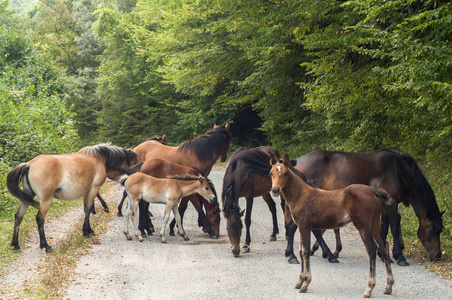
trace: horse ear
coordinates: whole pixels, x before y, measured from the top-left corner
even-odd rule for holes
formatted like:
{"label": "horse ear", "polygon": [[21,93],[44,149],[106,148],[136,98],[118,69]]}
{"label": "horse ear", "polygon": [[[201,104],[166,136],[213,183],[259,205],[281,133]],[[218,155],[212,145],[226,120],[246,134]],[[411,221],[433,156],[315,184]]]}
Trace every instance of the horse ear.
{"label": "horse ear", "polygon": [[245,212],[245,209],[243,209],[240,213],[240,215],[242,218]]}
{"label": "horse ear", "polygon": [[225,124],[225,130],[226,128],[229,132],[230,130],[230,124],[228,123]]}
{"label": "horse ear", "polygon": [[274,154],[270,154],[270,164],[273,165],[277,162],[276,157],[275,158]]}
{"label": "horse ear", "polygon": [[288,154],[286,153],[284,157],[284,164],[287,165],[285,166],[290,165],[290,160]]}
{"label": "horse ear", "polygon": [[167,137],[166,134],[164,134],[161,139],[162,143],[162,144],[166,144],[167,140],[166,142]]}

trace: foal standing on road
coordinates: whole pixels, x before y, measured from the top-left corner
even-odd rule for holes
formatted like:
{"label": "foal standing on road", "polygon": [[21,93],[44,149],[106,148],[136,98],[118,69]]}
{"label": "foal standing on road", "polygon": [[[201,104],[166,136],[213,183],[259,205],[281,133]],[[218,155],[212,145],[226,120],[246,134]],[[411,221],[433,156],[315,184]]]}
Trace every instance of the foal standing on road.
{"label": "foal standing on road", "polygon": [[150,203],[160,203],[166,205],[160,232],[162,243],[166,243],[165,231],[170,215],[172,209],[180,234],[185,240],[189,240],[182,225],[181,219],[178,208],[178,204],[182,197],[197,193],[203,197],[211,203],[217,200],[210,186],[211,183],[205,177],[201,176],[196,177],[191,175],[177,176],[166,178],[158,178],[150,176],[140,172],[131,175],[121,182],[124,186],[129,199],[124,213],[125,217],[124,220],[125,222],[124,233],[129,241],[131,238],[128,231],[128,222],[130,211],[132,209],[132,216],[133,230],[140,241],[144,241],[138,229],[137,221],[135,217],[140,199]]}
{"label": "foal standing on road", "polygon": [[308,184],[297,174],[295,169],[291,166],[287,153],[284,158],[277,161],[275,157],[271,158],[272,193],[275,197],[282,193],[288,205],[294,221],[297,225],[300,233],[300,240],[301,273],[295,288],[300,288],[300,292],[306,292],[311,280],[310,261],[310,248],[311,230],[316,229],[335,229],[346,225],[352,222],[358,230],[368,253],[370,266],[369,271],[368,285],[363,295],[364,299],[370,297],[376,282],[376,255],[377,245],[382,254],[386,269],[387,281],[385,294],[391,294],[394,281],[390,264],[388,245],[382,238],[380,220],[383,207],[383,201],[387,201],[387,195],[366,185],[353,184],[343,189],[328,191],[314,188]]}

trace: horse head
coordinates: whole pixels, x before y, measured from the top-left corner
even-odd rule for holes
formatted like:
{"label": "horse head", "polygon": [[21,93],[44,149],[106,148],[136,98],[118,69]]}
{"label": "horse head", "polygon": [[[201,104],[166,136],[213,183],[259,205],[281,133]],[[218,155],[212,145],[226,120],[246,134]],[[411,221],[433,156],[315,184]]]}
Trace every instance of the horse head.
{"label": "horse head", "polygon": [[240,211],[240,209],[237,205],[229,210],[223,212],[227,222],[226,224],[228,236],[230,240],[233,250],[232,250],[234,257],[238,257],[240,253],[240,244],[241,234],[243,226],[241,218],[246,210]]}

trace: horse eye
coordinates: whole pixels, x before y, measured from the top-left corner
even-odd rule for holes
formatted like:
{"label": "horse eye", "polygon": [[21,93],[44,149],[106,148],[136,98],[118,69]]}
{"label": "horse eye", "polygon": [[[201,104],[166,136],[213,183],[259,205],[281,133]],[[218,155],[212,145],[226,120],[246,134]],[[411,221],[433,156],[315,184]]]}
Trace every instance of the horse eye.
{"label": "horse eye", "polygon": [[287,176],[288,174],[288,172],[284,172],[284,174],[282,175]]}
{"label": "horse eye", "polygon": [[208,187],[205,187],[206,192],[208,189]]}

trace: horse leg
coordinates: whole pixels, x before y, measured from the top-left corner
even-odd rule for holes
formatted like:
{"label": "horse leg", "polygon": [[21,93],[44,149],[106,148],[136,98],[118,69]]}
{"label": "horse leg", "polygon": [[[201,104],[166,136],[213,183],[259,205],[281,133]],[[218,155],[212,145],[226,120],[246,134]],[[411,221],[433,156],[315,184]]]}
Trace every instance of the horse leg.
{"label": "horse leg", "polygon": [[[320,245],[319,244],[317,236],[316,235],[316,240],[313,245],[311,249],[311,255],[314,255],[315,251],[317,251]],[[323,234],[324,234],[326,230],[320,230],[320,233],[323,239]],[[325,255],[324,258],[326,258]],[[314,229],[313,232],[314,234]]]}
{"label": "horse leg", "polygon": [[174,206],[176,201],[166,199],[166,202],[164,214],[161,225],[160,235],[162,243],[167,243],[165,235],[165,230],[169,220],[170,214],[171,211],[173,206]]}
{"label": "horse leg", "polygon": [[27,210],[29,205],[24,203],[22,201],[15,215],[14,230],[13,237],[11,243],[11,245],[15,251],[20,249],[19,242],[19,233],[20,225]]}
{"label": "horse leg", "polygon": [[102,197],[101,197],[99,193],[98,192],[97,197],[101,203],[101,204],[103,208],[104,212],[109,213],[109,209],[106,203]]}
{"label": "horse leg", "polygon": [[339,263],[339,262],[336,257],[331,252],[329,248],[326,244],[324,240],[322,234],[326,231],[324,230],[312,230],[312,232],[314,235],[318,243],[322,249],[324,258],[328,258],[328,261],[331,263]]}
{"label": "horse leg", "polygon": [[117,216],[119,217],[123,217],[122,211],[122,207],[125,199],[127,196],[127,194],[125,190],[123,193],[123,196],[118,206],[118,211]]}
{"label": "horse leg", "polygon": [[[141,242],[144,240],[140,233],[138,228],[138,224],[136,216],[138,205],[138,201],[131,201],[131,209],[129,209],[128,208],[129,214],[131,210],[132,216],[132,221],[133,227],[132,229],[133,233],[139,240]],[[142,199],[141,201],[143,201]]]}
{"label": "horse leg", "polygon": [[374,221],[372,225],[372,230],[373,236],[377,244],[379,252],[380,252],[383,259],[385,265],[386,271],[387,282],[384,294],[392,294],[392,287],[394,283],[394,278],[392,272],[391,265],[391,261],[389,251],[389,246],[386,240],[382,240],[381,228],[378,216]]}
{"label": "horse leg", "polygon": [[279,230],[278,225],[276,213],[276,205],[270,194],[267,194],[263,196],[263,198],[267,204],[272,215],[273,226],[273,230],[271,235],[270,237],[270,241],[276,241],[276,235],[279,234]]}
{"label": "horse leg", "polygon": [[300,293],[306,292],[309,285],[312,279],[310,268],[310,250],[311,230],[304,228],[303,229],[299,229],[300,233],[300,258],[302,259],[301,268],[301,272],[297,283],[295,288],[300,289]]}
{"label": "horse leg", "polygon": [[247,253],[250,251],[250,247],[251,239],[250,234],[251,216],[254,198],[252,197],[246,197],[246,201],[247,205],[245,219],[246,230],[246,234],[245,243],[243,247],[243,253]]}
{"label": "horse leg", "polygon": [[398,205],[395,201],[390,205],[386,205],[386,211],[393,238],[394,247],[393,248],[393,256],[399,266],[410,266],[406,259],[403,255],[403,249],[404,247],[400,227],[400,216],[398,212]]}
{"label": "horse leg", "polygon": [[89,219],[91,206],[93,205],[94,199],[98,193],[100,187],[99,187],[87,193],[84,197],[84,204],[85,218],[83,226],[83,235],[87,237],[94,233],[90,225]]}
{"label": "horse leg", "polygon": [[[52,197],[47,197],[49,198],[44,198],[41,200],[40,198],[40,203],[38,212],[36,216],[36,220],[38,228],[39,235],[40,241],[40,249],[46,248],[45,249],[46,253],[51,253],[53,250],[48,244],[46,240],[45,231],[44,229],[45,217],[48,211],[51,201]],[[88,213],[89,216],[89,207],[87,211]],[[86,214],[86,209],[85,212]]]}
{"label": "horse leg", "polygon": [[375,242],[370,228],[358,228],[362,240],[365,246],[369,259],[369,274],[367,287],[362,297],[365,298],[369,298],[376,284],[376,254],[377,246]]}
{"label": "horse leg", "polygon": [[288,262],[291,264],[298,264],[300,263],[295,255],[293,250],[294,238],[295,233],[298,228],[297,226],[291,218],[287,225],[286,224],[287,232],[287,245],[285,253],[285,256],[288,257]]}
{"label": "horse leg", "polygon": [[333,255],[337,258],[339,257],[339,253],[342,251],[342,245],[340,235],[340,229],[338,228],[336,229],[334,229],[334,231],[336,242],[336,249]]}
{"label": "horse leg", "polygon": [[[128,228],[129,223],[129,219],[131,204],[131,198],[129,195],[129,198],[124,208],[125,209],[124,214],[124,228],[123,232],[125,235],[127,240],[132,240],[132,238],[129,233]],[[121,205],[122,207],[122,202]]]}
{"label": "horse leg", "polygon": [[[150,220],[149,207],[150,203],[146,201],[140,199],[139,204],[139,223],[138,227],[141,233],[142,238],[143,237],[150,236],[154,233],[154,228],[151,219]],[[146,233],[147,230],[147,235]]]}
{"label": "horse leg", "polygon": [[[181,218],[181,222],[182,222],[184,214],[188,206],[188,202],[187,197],[185,197],[181,199],[181,200],[178,207],[178,211],[179,213]],[[175,217],[174,217],[170,224],[170,230],[169,235],[171,236],[175,236],[174,229],[175,224],[176,226],[176,221]]]}
{"label": "horse leg", "polygon": [[183,227],[182,223],[182,219],[179,213],[179,211],[177,205],[174,205],[172,208],[173,213],[175,217],[174,217],[176,221],[178,228],[179,234],[183,237],[185,241],[188,241],[189,239]]}

